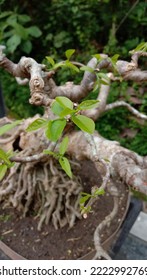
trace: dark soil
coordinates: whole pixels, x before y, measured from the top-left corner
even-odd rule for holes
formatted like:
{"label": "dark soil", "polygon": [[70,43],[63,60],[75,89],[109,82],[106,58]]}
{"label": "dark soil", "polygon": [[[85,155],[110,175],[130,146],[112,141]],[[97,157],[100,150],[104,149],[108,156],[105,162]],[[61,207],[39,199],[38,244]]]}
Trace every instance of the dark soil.
{"label": "dark soil", "polygon": [[[70,230],[68,226],[57,230],[56,231],[51,223],[47,226],[44,225],[41,231],[37,231],[37,218],[30,215],[25,218],[21,216],[21,213],[12,208],[3,209],[1,206],[0,213],[0,239],[8,246],[19,254],[26,258],[31,260],[36,259],[76,259],[81,258],[85,255],[94,250],[93,235],[98,224],[110,213],[113,208],[113,198],[107,193],[98,199],[92,207],[93,212],[88,214],[86,219],[77,220],[76,224]],[[115,184],[119,190],[120,194],[119,208],[119,212],[111,224],[102,232],[101,237],[102,242],[104,242],[111,237],[111,236],[119,227],[122,222],[127,206],[128,200],[128,192],[123,184],[119,181],[115,181]],[[89,192],[92,185],[101,184],[101,176],[96,171],[90,161],[86,161],[81,164],[81,174],[80,174],[84,188],[84,191]]]}

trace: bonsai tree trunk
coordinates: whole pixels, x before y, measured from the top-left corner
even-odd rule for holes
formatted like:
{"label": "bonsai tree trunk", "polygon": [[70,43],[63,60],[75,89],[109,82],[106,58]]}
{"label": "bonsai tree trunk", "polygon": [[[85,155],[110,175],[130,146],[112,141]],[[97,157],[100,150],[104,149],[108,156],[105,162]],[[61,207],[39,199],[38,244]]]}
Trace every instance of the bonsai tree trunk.
{"label": "bonsai tree trunk", "polygon": [[[40,230],[44,220],[47,224],[51,219],[56,229],[63,226],[68,223],[71,228],[75,222],[76,218],[81,218],[85,213],[79,211],[79,199],[82,189],[78,179],[67,178],[52,156],[59,152],[61,140],[67,135],[69,139],[68,147],[66,152],[70,159],[72,159],[71,164],[76,165],[78,160],[88,159],[92,161],[97,169],[102,164],[103,181],[100,188],[111,193],[114,198],[114,208],[110,214],[101,225],[98,225],[94,235],[94,241],[96,250],[96,254],[94,258],[110,258],[101,246],[100,232],[115,216],[119,208],[118,203],[118,198],[119,194],[117,189],[110,179],[120,178],[128,187],[147,195],[147,158],[140,155],[121,146],[118,142],[105,139],[96,131],[92,134],[82,131],[75,130],[70,116],[66,116],[67,123],[60,138],[56,143],[48,140],[45,136],[43,127],[36,131],[27,132],[26,129],[32,122],[40,118],[40,116],[35,116],[26,120],[22,123],[4,138],[0,139],[1,147],[6,150],[14,147],[15,140],[19,142],[19,152],[9,157],[10,162],[15,162],[2,181],[0,189],[0,200],[5,202],[5,204],[11,204],[19,209],[23,209],[25,215],[28,211],[33,199],[37,200],[40,219],[38,227]],[[101,55],[99,60],[95,57],[90,60],[87,65],[83,67],[80,63],[72,62],[72,67],[82,66],[85,71],[84,75],[79,86],[70,81],[61,86],[56,85],[53,76],[59,67],[55,67],[50,71],[46,70],[45,65],[39,64],[32,58],[22,57],[16,65],[4,55],[1,46],[0,66],[2,67],[16,78],[18,83],[22,84],[29,83],[30,91],[30,97],[29,102],[37,106],[43,106],[45,110],[43,120],[56,120],[57,116],[53,114],[51,108],[56,97],[66,97],[73,102],[75,108],[77,108],[79,103],[92,91],[96,84],[98,75],[104,67],[108,72],[102,78],[97,99],[100,102],[94,108],[87,110],[81,109],[78,115],[89,117],[95,121],[104,113],[114,108],[122,106],[125,107],[138,118],[147,121],[147,116],[141,113],[124,101],[119,101],[109,104],[107,102],[111,84],[115,80],[131,80],[137,82],[147,81],[147,71],[141,70],[138,66],[138,60],[140,56],[147,56],[146,52],[138,51],[133,53],[130,62],[119,60],[115,63],[115,70],[112,60],[106,55]],[[7,124],[12,122],[7,118],[3,118],[0,124]],[[65,204],[64,212],[66,214],[61,218],[61,213],[63,210],[63,200]],[[92,196],[87,205],[91,205],[95,199]],[[50,155],[42,152],[46,149],[50,150]],[[65,65],[66,61],[59,64],[58,66]],[[95,185],[92,189],[93,194],[95,190]]]}

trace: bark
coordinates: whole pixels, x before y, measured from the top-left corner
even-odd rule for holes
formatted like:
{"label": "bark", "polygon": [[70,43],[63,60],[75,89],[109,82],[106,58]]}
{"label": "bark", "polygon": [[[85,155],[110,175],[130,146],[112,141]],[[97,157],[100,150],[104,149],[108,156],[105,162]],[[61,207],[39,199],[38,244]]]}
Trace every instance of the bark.
{"label": "bark", "polygon": [[[11,168],[7,177],[2,181],[2,185],[0,189],[0,200],[6,200],[19,209],[23,208],[24,214],[26,214],[34,196],[39,198],[39,211],[40,219],[38,229],[41,229],[43,222],[48,223],[51,218],[55,228],[61,227],[68,223],[71,228],[73,226],[76,218],[82,218],[78,208],[79,196],[82,189],[78,181],[68,180],[59,169],[53,161],[52,157],[44,154],[43,149],[49,149],[55,152],[59,150],[59,143],[53,144],[46,138],[42,129],[35,132],[26,133],[26,126],[40,116],[36,116],[33,118],[27,119],[19,128],[6,138],[0,139],[0,146],[5,149],[7,144],[8,149],[13,148],[14,141],[19,138],[19,147],[21,151],[9,159],[16,164]],[[51,119],[55,118],[50,108],[51,105],[56,96],[66,96],[74,102],[80,102],[93,90],[96,79],[96,73],[103,69],[107,69],[107,85],[101,84],[97,98],[99,101],[97,108],[80,112],[80,113],[90,117],[95,121],[104,113],[114,108],[121,106],[125,107],[139,119],[147,120],[147,116],[134,108],[126,102],[122,101],[117,101],[111,104],[107,104],[111,83],[114,79],[121,80],[131,80],[137,82],[147,81],[147,71],[142,71],[138,65],[139,56],[147,56],[145,52],[139,52],[133,53],[130,62],[118,60],[115,66],[115,72],[111,59],[106,55],[101,55],[100,62],[94,57],[88,62],[87,66],[93,69],[93,72],[85,71],[81,83],[77,85],[72,82],[67,82],[65,85],[57,86],[53,78],[55,71],[47,71],[45,65],[39,64],[32,58],[22,57],[16,65],[3,54],[3,47],[0,47],[0,66],[15,77],[19,84],[24,84],[29,82],[30,92],[30,103],[39,106],[45,106],[45,111],[44,118]],[[116,178],[121,179],[128,187],[147,195],[147,157],[141,157],[136,153],[120,146],[118,142],[105,139],[97,132],[92,135],[80,131],[70,130],[67,125],[63,134],[69,136],[69,143],[67,153],[69,157],[78,160],[89,159],[94,162],[97,171],[100,163],[103,166],[102,171],[103,181],[100,187],[110,192],[114,199],[114,207],[112,211],[96,229],[94,235],[94,241],[96,252],[94,259],[102,257],[110,259],[108,255],[101,246],[100,231],[106,227],[116,215],[119,210],[118,195],[119,195],[115,186],[110,186],[111,177],[115,183]],[[65,204],[65,215],[63,218],[63,204]],[[90,199],[88,203],[91,205],[94,201]],[[6,117],[1,123],[4,121],[9,122]],[[24,207],[22,201],[26,201]],[[78,62],[74,64],[81,66]]]}

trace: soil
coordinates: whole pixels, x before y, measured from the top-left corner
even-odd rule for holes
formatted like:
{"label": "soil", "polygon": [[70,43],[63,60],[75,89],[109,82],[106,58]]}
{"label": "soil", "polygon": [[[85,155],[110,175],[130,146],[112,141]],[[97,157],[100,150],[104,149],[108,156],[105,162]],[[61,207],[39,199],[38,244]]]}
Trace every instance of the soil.
{"label": "soil", "polygon": [[[56,231],[52,224],[44,225],[41,231],[37,231],[37,218],[30,214],[26,217],[22,217],[22,213],[11,207],[3,209],[2,206],[0,210],[0,239],[13,250],[27,259],[34,260],[32,259],[40,260],[44,259],[65,260],[65,259],[69,260],[79,259],[94,250],[93,234],[98,224],[110,213],[113,208],[113,198],[107,193],[99,198],[92,207],[92,213],[89,213],[87,218],[78,220],[72,228],[66,226],[57,230]],[[106,227],[104,231],[101,234],[101,240],[104,242],[111,237],[111,236],[120,226],[124,217],[128,202],[128,191],[123,183],[116,180],[115,183],[120,193],[119,206],[119,212],[110,225]],[[85,192],[90,192],[91,186],[96,185],[100,185],[102,181],[101,175],[97,173],[92,163],[88,161],[81,162],[81,168],[80,175]]]}

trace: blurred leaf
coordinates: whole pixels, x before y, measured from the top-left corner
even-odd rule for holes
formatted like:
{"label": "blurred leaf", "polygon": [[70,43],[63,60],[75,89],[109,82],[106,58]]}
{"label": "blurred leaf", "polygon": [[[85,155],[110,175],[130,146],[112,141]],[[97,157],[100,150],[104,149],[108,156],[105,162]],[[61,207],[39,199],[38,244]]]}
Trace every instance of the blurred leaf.
{"label": "blurred leaf", "polygon": [[29,54],[30,53],[32,49],[32,45],[31,41],[27,40],[28,41],[24,41],[21,46],[21,51],[22,49],[25,53]]}
{"label": "blurred leaf", "polygon": [[0,19],[2,19],[10,15],[12,15],[13,12],[11,11],[5,11],[6,12],[2,12],[0,15]]}
{"label": "blurred leaf", "polygon": [[55,64],[55,62],[52,57],[48,56],[46,56],[46,58],[53,67]]}
{"label": "blurred leaf", "polygon": [[71,179],[72,177],[71,167],[69,162],[67,158],[65,157],[60,157],[59,160],[59,162],[62,168]]}
{"label": "blurred leaf", "polygon": [[22,24],[23,22],[23,24],[31,21],[31,17],[25,14],[20,14],[18,15],[18,19]]}
{"label": "blurred leaf", "polygon": [[112,58],[111,56],[111,60],[115,65],[120,55],[119,54],[115,54]]}
{"label": "blurred leaf", "polygon": [[68,49],[65,53],[67,59],[69,60],[75,51],[75,49]]}
{"label": "blurred leaf", "polygon": [[18,120],[16,121],[15,121],[9,124],[3,125],[5,126],[0,127],[0,136],[4,134],[13,128],[22,123],[22,120]]}
{"label": "blurred leaf", "polygon": [[34,37],[37,38],[41,36],[42,34],[41,30],[36,26],[32,26],[26,29],[28,33],[29,34]]}
{"label": "blurred leaf", "polygon": [[130,51],[130,52],[134,53],[132,52],[143,51],[141,50],[146,51],[147,49],[147,42],[141,42],[134,50]]}
{"label": "blurred leaf", "polygon": [[8,50],[12,53],[16,50],[17,46],[21,43],[21,39],[20,36],[19,36],[16,34],[15,34],[7,40],[7,46]]}
{"label": "blurred leaf", "polygon": [[69,61],[67,59],[64,64],[64,66],[68,67],[69,68],[78,73],[80,71],[79,68]]}
{"label": "blurred leaf", "polygon": [[88,71],[89,72],[94,73],[94,69],[88,66],[83,66],[79,68],[81,69],[80,70],[84,71]]}
{"label": "blurred leaf", "polygon": [[94,132],[95,128],[95,124],[93,120],[85,116],[81,115],[73,115],[71,119],[82,131],[87,132],[91,134]]}

